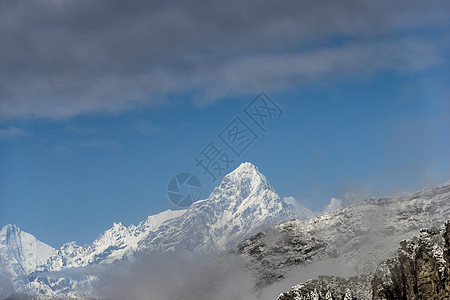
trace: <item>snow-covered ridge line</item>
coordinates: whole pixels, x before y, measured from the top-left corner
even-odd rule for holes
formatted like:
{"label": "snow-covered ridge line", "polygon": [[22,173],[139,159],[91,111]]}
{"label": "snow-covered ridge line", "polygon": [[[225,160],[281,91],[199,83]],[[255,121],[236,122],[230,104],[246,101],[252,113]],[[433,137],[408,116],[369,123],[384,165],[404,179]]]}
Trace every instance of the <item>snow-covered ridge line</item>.
{"label": "snow-covered ridge line", "polygon": [[43,293],[51,295],[78,296],[86,296],[90,287],[95,283],[95,278],[89,276],[83,279],[60,278],[54,271],[60,271],[65,269],[83,267],[131,259],[142,253],[152,251],[189,251],[205,253],[222,251],[232,248],[244,239],[258,232],[268,226],[292,219],[313,217],[314,215],[310,210],[300,205],[291,197],[281,199],[265,176],[260,172],[258,168],[250,163],[243,163],[235,170],[224,177],[220,185],[216,187],[208,198],[194,203],[188,209],[175,211],[169,210],[150,217],[136,226],[132,225],[127,227],[120,223],[114,223],[112,227],[103,233],[90,245],[79,246],[74,242],[65,243],[45,264],[38,267],[28,278],[29,282],[24,285],[16,285],[17,290],[32,293]]}
{"label": "snow-covered ridge line", "polygon": [[132,258],[138,247],[139,242],[146,237],[149,232],[155,231],[167,221],[182,216],[187,210],[169,210],[150,216],[144,221],[140,222],[137,226],[133,225],[126,227],[121,222],[114,223],[112,227],[103,233],[90,245],[79,246],[74,241],[66,243],[58,250],[56,254],[49,258],[47,262],[36,269],[38,271],[59,271],[67,268],[82,267],[99,263],[110,263],[128,258]]}

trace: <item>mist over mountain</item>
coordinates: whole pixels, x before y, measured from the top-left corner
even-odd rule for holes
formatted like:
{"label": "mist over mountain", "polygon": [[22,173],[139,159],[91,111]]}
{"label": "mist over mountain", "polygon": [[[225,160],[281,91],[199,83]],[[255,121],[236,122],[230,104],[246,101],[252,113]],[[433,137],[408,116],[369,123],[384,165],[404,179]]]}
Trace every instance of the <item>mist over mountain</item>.
{"label": "mist over mountain", "polygon": [[442,225],[450,216],[450,184],[445,184],[430,190],[426,190],[399,197],[373,198],[357,202],[351,206],[307,220],[292,220],[265,229],[256,235],[242,242],[236,249],[247,261],[249,268],[253,270],[260,286],[271,284],[314,263],[325,261],[331,265],[342,266],[336,270],[345,270],[347,276],[364,274],[374,270],[380,262],[388,258],[395,253],[399,241],[404,239],[411,238],[418,233],[421,228],[426,228]]}
{"label": "mist over mountain", "polygon": [[356,285],[368,286],[367,274],[374,272],[381,262],[394,255],[399,241],[415,236],[421,228],[442,225],[450,215],[450,184],[398,197],[372,198],[355,202],[344,208],[341,200],[333,198],[318,217],[291,197],[281,198],[264,175],[252,163],[244,163],[224,178],[207,199],[201,200],[182,210],[168,210],[149,217],[137,225],[126,226],[117,222],[89,245],[80,246],[75,242],[66,243],[56,250],[13,225],[7,225],[0,232],[0,260],[1,264],[0,291],[2,297],[15,293],[15,298],[25,294],[46,297],[94,297],[120,299],[148,299],[149,296],[159,300],[196,299],[274,299],[292,286],[321,275],[334,276],[334,285],[345,287],[348,276],[359,276]]}
{"label": "mist over mountain", "polygon": [[[71,270],[124,261],[131,261],[141,255],[156,252],[175,252],[186,251],[207,254],[218,253],[231,249],[244,239],[258,232],[268,226],[292,219],[313,217],[314,213],[301,205],[292,197],[281,198],[263,174],[252,163],[243,163],[237,169],[225,176],[220,184],[207,199],[198,201],[186,210],[169,210],[149,217],[136,226],[132,225],[127,227],[120,223],[114,223],[113,227],[103,233],[90,245],[79,246],[75,241],[66,243],[57,250],[50,247],[39,260],[29,267],[27,271],[19,274],[25,279],[17,282],[19,275],[13,272],[6,272],[6,277],[11,279],[16,290],[32,293],[54,295],[77,296],[86,296],[90,294],[97,279],[94,275],[78,273],[73,280]],[[18,254],[28,251],[21,246],[14,249]],[[12,261],[5,256],[4,261]]]}
{"label": "mist over mountain", "polygon": [[448,299],[450,295],[449,269],[450,257],[450,219],[442,226],[420,230],[419,234],[408,240],[402,240],[397,251],[393,256],[379,264],[375,270],[362,275],[345,278],[333,276],[321,276],[296,285],[290,290],[281,294],[277,300],[320,299],[368,300],[377,299]]}

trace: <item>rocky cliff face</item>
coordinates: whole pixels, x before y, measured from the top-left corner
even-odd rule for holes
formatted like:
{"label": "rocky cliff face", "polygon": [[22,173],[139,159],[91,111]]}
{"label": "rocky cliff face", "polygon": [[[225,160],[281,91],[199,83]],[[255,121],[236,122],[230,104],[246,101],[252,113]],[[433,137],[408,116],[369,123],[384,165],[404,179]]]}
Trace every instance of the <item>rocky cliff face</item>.
{"label": "rocky cliff face", "polygon": [[358,276],[347,278],[328,276],[320,276],[317,278],[309,281],[305,283],[294,286],[290,291],[283,293],[279,296],[278,300],[351,300],[372,299],[372,294],[370,288],[370,281],[368,276]]}
{"label": "rocky cliff face", "polygon": [[435,228],[431,229],[421,230],[420,235],[408,241],[402,241],[396,257],[386,261],[379,266],[374,274],[372,282],[372,287],[374,299],[450,299],[450,247],[449,243],[450,229],[450,219],[441,229]]}
{"label": "rocky cliff face", "polygon": [[380,263],[395,255],[399,241],[412,238],[422,229],[442,225],[450,216],[450,184],[446,184],[431,190],[423,191],[402,197],[382,198],[374,198],[356,203],[349,207],[308,220],[292,220],[268,228],[237,245],[236,252],[242,255],[249,268],[253,270],[258,279],[258,286],[265,286],[287,277],[290,273],[303,270],[318,262],[329,261],[334,264],[345,266],[353,271],[349,272],[330,272],[322,275],[347,276],[353,276],[371,274]]}
{"label": "rocky cliff face", "polygon": [[297,300],[312,299],[319,300],[326,299],[365,300],[371,299],[376,300],[393,300],[399,299],[412,300],[423,299],[446,300],[450,299],[450,219],[441,228],[421,229],[419,236],[400,242],[400,247],[395,256],[380,264],[372,274],[345,278],[326,276],[322,276],[299,285],[295,286],[289,291],[281,294],[277,300]]}

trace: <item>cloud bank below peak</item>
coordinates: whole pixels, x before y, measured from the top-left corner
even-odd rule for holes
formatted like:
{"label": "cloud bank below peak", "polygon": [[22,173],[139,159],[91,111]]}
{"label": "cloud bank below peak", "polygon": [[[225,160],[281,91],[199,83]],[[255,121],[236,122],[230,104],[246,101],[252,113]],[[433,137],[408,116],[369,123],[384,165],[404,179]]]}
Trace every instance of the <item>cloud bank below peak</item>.
{"label": "cloud bank below peak", "polygon": [[[387,1],[350,1],[345,4],[316,1],[305,1],[280,4],[268,2],[203,2],[198,4],[137,1],[125,4],[120,0],[91,2],[86,0],[48,1],[39,0],[32,3],[6,0],[2,5],[0,18],[0,118],[32,117],[63,118],[89,113],[103,112],[116,113],[142,106],[150,107],[167,103],[171,97],[189,94],[195,103],[209,103],[231,96],[255,93],[262,89],[269,90],[288,88],[321,80],[347,77],[358,78],[381,70],[408,72],[425,69],[445,62],[449,44],[445,31],[449,24],[447,18],[450,8],[446,1],[436,1],[432,5],[418,1],[399,1],[394,3]],[[438,32],[437,36],[425,38],[413,32],[418,29]]]}

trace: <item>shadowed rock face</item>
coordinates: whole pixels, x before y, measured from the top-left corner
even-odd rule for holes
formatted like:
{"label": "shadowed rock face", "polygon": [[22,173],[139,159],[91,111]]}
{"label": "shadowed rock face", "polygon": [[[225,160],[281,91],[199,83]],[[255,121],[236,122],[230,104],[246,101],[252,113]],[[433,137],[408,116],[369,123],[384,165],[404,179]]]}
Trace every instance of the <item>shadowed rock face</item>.
{"label": "shadowed rock face", "polygon": [[450,219],[440,228],[425,229],[421,230],[419,235],[409,240],[400,241],[400,247],[395,256],[380,264],[370,275],[366,275],[344,278],[329,276],[322,276],[299,285],[295,286],[289,291],[281,294],[277,300],[294,300],[313,299],[318,300],[327,299],[361,300],[372,299],[383,299],[390,300],[403,299],[408,300],[425,299],[446,300],[450,299]]}
{"label": "shadowed rock face", "polygon": [[435,228],[425,230],[421,230],[420,235],[408,241],[402,241],[396,257],[393,258],[380,265],[375,272],[373,277],[372,284],[374,299],[450,299],[450,271],[449,267],[450,247],[449,243],[450,229],[450,220],[445,223],[442,229]]}

